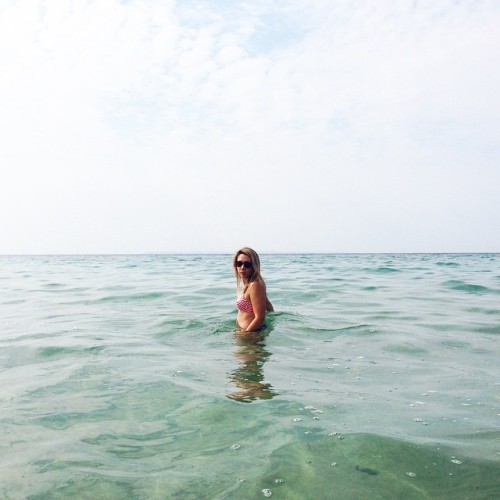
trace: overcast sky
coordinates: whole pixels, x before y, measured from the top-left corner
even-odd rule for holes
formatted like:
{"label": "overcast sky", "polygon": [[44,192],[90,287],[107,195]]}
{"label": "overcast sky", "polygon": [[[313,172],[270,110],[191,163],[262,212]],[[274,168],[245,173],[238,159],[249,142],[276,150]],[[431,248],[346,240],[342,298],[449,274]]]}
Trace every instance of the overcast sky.
{"label": "overcast sky", "polygon": [[496,0],[177,0],[0,0],[0,253],[79,253],[230,252],[246,244],[261,252],[385,252],[500,251],[500,3]]}

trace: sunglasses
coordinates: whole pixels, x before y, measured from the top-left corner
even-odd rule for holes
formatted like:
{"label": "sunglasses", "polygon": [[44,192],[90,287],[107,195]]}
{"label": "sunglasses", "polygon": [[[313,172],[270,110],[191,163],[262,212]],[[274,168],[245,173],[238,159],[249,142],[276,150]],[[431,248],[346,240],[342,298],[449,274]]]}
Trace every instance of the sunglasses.
{"label": "sunglasses", "polygon": [[237,261],[236,263],[236,267],[240,267],[244,266],[247,270],[248,269],[252,267],[252,263],[248,261]]}

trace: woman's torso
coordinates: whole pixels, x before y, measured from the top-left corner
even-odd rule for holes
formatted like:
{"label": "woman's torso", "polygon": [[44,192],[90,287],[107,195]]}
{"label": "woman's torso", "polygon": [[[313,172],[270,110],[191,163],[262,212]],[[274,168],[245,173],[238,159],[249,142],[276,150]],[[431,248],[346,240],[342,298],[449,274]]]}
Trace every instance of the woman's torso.
{"label": "woman's torso", "polygon": [[[250,287],[254,286],[255,281],[245,286],[237,299],[236,304],[238,309],[237,324],[241,329],[246,329],[255,318],[255,313],[251,298]],[[258,287],[264,294],[265,302],[265,312],[273,311],[274,309],[271,303],[267,298],[266,288],[263,282],[259,281],[259,286],[261,282],[264,288]]]}
{"label": "woman's torso", "polygon": [[236,304],[238,308],[237,323],[240,328],[245,329],[248,327],[255,317],[252,304],[250,298],[248,291],[244,290],[237,298]]}

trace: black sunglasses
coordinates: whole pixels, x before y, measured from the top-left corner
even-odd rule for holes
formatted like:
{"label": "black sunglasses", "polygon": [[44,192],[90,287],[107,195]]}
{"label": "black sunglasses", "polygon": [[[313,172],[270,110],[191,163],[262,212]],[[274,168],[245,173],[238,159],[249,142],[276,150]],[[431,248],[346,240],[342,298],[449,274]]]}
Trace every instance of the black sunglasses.
{"label": "black sunglasses", "polygon": [[243,266],[247,269],[251,268],[252,267],[252,263],[248,261],[237,261],[236,263],[236,267],[240,267]]}

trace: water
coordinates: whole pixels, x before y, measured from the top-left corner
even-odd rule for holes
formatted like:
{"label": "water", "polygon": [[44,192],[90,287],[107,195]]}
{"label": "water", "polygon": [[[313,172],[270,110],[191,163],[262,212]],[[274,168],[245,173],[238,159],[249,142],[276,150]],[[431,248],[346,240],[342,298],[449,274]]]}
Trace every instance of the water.
{"label": "water", "polygon": [[498,340],[500,336],[500,254],[437,255],[261,255],[263,271],[276,312],[268,317],[265,336],[235,336],[235,287],[230,255],[0,257],[0,498],[138,498],[293,498],[500,498],[500,373]]}

